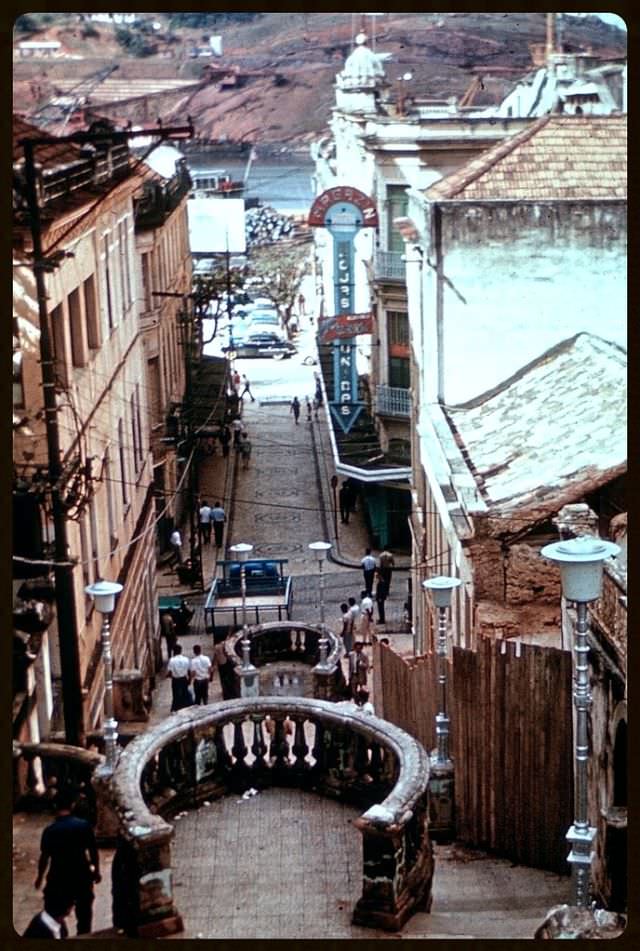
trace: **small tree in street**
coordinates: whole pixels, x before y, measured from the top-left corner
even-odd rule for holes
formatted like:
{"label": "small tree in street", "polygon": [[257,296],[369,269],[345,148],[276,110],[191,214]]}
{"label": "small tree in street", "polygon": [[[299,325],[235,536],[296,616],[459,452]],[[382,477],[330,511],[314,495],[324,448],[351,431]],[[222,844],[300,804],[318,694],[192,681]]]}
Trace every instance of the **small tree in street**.
{"label": "small tree in street", "polygon": [[242,290],[246,276],[246,267],[228,268],[226,262],[217,263],[206,273],[194,275],[192,290],[193,309],[198,319],[207,318],[213,320],[213,331],[208,340],[212,340],[217,334],[219,320],[227,314],[227,299],[228,295],[232,298],[235,293]]}
{"label": "small tree in street", "polygon": [[307,270],[307,250],[299,246],[281,241],[275,244],[257,247],[252,250],[249,265],[249,276],[253,278],[275,303],[281,315],[284,327],[289,331],[289,323],[302,281]]}

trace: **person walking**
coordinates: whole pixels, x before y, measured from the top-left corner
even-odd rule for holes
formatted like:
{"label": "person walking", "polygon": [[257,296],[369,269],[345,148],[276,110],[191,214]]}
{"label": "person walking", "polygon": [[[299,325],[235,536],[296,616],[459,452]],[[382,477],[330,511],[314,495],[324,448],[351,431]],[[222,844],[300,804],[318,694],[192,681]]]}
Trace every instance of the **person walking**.
{"label": "person walking", "polygon": [[381,624],[385,624],[385,602],[388,595],[388,586],[384,578],[378,575],[375,597],[378,611],[378,622]]}
{"label": "person walking", "polygon": [[371,597],[373,590],[374,578],[377,565],[376,560],[372,554],[370,548],[367,548],[361,562],[363,572],[365,591]]}
{"label": "person walking", "polygon": [[50,896],[44,903],[44,909],[32,918],[22,936],[28,938],[66,939],[68,935],[65,919],[71,912],[73,908],[73,903],[63,896]]}
{"label": "person walking", "polygon": [[211,661],[206,655],[202,654],[201,645],[197,644],[193,648],[193,656],[190,662],[190,675],[193,685],[195,704],[207,704],[209,684],[212,678],[213,672],[213,667]]}
{"label": "person walking", "polygon": [[242,433],[244,429],[242,421],[240,417],[236,417],[231,423],[231,427],[233,435],[233,444],[235,449],[238,449],[240,442]]}
{"label": "person walking", "polygon": [[345,482],[343,482],[339,490],[339,501],[341,520],[342,524],[348,524],[350,510],[348,502],[348,491]]}
{"label": "person walking", "polygon": [[352,622],[352,629],[355,637],[358,634],[360,626],[360,607],[355,597],[348,597],[348,604]]}
{"label": "person walking", "polygon": [[365,645],[370,644],[374,626],[373,601],[366,591],[361,591],[360,616],[360,637]]}
{"label": "person walking", "polygon": [[305,297],[301,292],[298,296],[298,311],[301,316],[305,314]]}
{"label": "person walking", "polygon": [[182,654],[182,648],[180,644],[176,644],[174,656],[169,659],[166,677],[171,679],[172,697],[171,712],[175,712],[185,707],[190,706],[192,702],[189,690],[189,679],[190,663],[188,658]]}
{"label": "person walking", "polygon": [[307,422],[312,423],[312,406],[308,396],[304,399],[306,400],[306,404]]}
{"label": "person walking", "polygon": [[353,647],[353,619],[348,604],[345,602],[340,605],[341,615],[341,620],[342,624],[340,634],[342,638],[346,655],[348,656]]}
{"label": "person walking", "polygon": [[248,393],[250,397],[252,402],[256,401],[251,392],[250,387],[250,382],[245,374],[242,377],[242,382],[243,388],[240,394],[240,399],[242,399],[245,393]]}
{"label": "person walking", "polygon": [[229,447],[231,439],[231,434],[228,426],[225,424],[221,427],[218,438],[221,444],[223,458],[228,458],[229,454]]}
{"label": "person walking", "polygon": [[387,588],[387,594],[389,593],[393,570],[395,566],[395,562],[392,553],[385,549],[380,554],[378,558],[379,567],[378,572],[380,577],[386,582]]}
{"label": "person walking", "polygon": [[221,548],[223,543],[224,524],[226,520],[225,512],[219,501],[217,501],[211,511],[211,520],[213,525],[215,544],[217,548]]}
{"label": "person walking", "polygon": [[352,698],[355,699],[358,692],[362,688],[366,689],[369,666],[369,661],[363,651],[363,645],[361,641],[357,641],[354,645],[354,650],[349,656],[349,687]]}
{"label": "person walking", "polygon": [[292,401],[290,405],[290,410],[293,414],[295,422],[297,426],[299,422],[300,408],[300,404],[297,396],[295,396]]}
{"label": "person walking", "polygon": [[211,537],[211,508],[204,499],[199,510],[199,518],[200,528],[202,536],[203,544],[209,544]]}
{"label": "person walking", "polygon": [[239,449],[242,460],[242,466],[243,470],[247,470],[249,467],[252,448],[252,444],[245,432],[242,437]]}
{"label": "person walking", "polygon": [[161,636],[165,638],[167,649],[167,657],[168,661],[173,656],[177,642],[177,635],[175,623],[171,615],[167,610],[161,614],[160,621]]}
{"label": "person walking", "polygon": [[241,378],[239,373],[237,370],[232,373],[231,380],[233,389],[237,395],[239,394],[239,390],[241,383]]}
{"label": "person walking", "polygon": [[234,662],[227,652],[227,638],[214,646],[214,663],[218,671],[222,691],[222,695],[224,700],[236,698],[237,694],[237,688]]}
{"label": "person walking", "polygon": [[101,881],[99,854],[93,829],[88,820],[72,815],[75,796],[68,790],[61,790],[57,799],[56,819],[42,831],[40,851],[35,888],[40,890],[45,874],[47,875],[44,891],[45,910],[49,903],[74,907],[77,921],[77,934],[87,934],[91,931],[94,896],[94,884]]}
{"label": "person walking", "polygon": [[182,542],[181,535],[178,529],[175,527],[170,536],[170,545],[171,545],[176,564],[181,565],[183,561],[182,550]]}

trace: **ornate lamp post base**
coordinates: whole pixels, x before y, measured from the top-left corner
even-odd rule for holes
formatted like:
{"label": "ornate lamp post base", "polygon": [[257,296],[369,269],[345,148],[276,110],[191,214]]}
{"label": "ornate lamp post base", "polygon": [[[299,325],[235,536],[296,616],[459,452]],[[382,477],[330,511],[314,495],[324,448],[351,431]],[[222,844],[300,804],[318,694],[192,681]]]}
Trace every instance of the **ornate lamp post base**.
{"label": "ornate lamp post base", "polygon": [[452,760],[440,761],[435,750],[430,756],[430,768],[428,789],[429,793],[429,834],[433,840],[442,843],[452,841],[455,836],[454,813],[455,794],[454,771],[454,765]]}

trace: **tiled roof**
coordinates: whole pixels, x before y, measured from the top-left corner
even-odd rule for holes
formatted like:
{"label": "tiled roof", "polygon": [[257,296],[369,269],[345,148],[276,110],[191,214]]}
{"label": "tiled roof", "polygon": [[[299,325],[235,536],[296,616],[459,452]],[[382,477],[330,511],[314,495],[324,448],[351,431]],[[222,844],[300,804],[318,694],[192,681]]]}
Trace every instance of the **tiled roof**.
{"label": "tiled roof", "polygon": [[455,199],[462,200],[505,199],[524,200],[614,198],[627,198],[627,115],[601,116],[564,116],[550,115],[541,118],[513,137],[496,145],[426,190],[426,197],[431,200]]}
{"label": "tiled roof", "polygon": [[[74,143],[64,142],[40,146],[36,149],[36,161],[45,168],[49,169],[73,163],[81,160],[81,148]],[[48,134],[44,130],[30,124],[14,114],[13,119],[13,161],[17,162],[24,158],[24,152],[22,147],[19,143],[22,138],[33,138],[44,137]]]}
{"label": "tiled roof", "polygon": [[627,354],[624,349],[595,335],[581,333],[553,347],[494,389],[460,406],[449,408],[449,416],[458,432],[458,440],[489,508],[509,510],[543,501],[591,481],[600,482],[626,467]]}

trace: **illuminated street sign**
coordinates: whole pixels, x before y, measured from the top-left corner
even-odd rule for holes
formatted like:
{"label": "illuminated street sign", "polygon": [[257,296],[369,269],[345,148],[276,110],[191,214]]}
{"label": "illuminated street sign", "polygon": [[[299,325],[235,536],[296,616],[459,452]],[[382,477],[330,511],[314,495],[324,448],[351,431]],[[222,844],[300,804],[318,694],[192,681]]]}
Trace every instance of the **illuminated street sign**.
{"label": "illuminated street sign", "polygon": [[[333,340],[334,393],[329,405],[334,419],[345,433],[349,432],[362,409],[363,404],[358,398],[358,386],[355,353],[355,334],[371,331],[371,315],[353,315],[355,278],[354,239],[361,227],[377,227],[378,221],[375,205],[368,196],[356,189],[341,186],[327,190],[314,201],[307,222],[312,226],[327,227],[333,238],[334,268],[334,313],[321,328],[321,342]],[[356,317],[369,318],[366,324],[355,322]]]}

